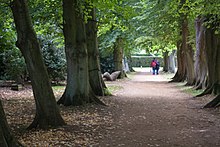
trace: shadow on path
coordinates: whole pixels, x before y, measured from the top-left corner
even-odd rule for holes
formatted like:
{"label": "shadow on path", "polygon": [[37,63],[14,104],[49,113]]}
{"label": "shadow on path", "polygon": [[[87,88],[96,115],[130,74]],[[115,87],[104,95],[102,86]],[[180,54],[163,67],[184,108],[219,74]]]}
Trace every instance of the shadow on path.
{"label": "shadow on path", "polygon": [[115,82],[116,86],[118,84],[124,88],[117,92],[111,97],[113,100],[113,104],[109,107],[112,107],[114,116],[114,121],[112,124],[112,129],[107,131],[107,133],[104,139],[100,140],[99,146],[110,146],[114,147],[118,146],[133,147],[155,147],[159,146],[164,147],[211,147],[220,146],[220,117],[217,115],[213,115],[212,112],[202,109],[196,108],[197,103],[190,95],[183,92],[173,83],[167,83],[168,79],[166,79],[161,75],[151,75],[150,72],[141,72],[139,71],[133,76],[131,80],[127,80],[122,82]]}

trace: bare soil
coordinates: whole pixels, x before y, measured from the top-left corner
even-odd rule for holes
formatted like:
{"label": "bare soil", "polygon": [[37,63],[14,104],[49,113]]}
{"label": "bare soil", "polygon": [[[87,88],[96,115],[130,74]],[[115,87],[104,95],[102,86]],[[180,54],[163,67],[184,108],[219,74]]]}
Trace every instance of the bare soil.
{"label": "bare soil", "polygon": [[[215,147],[220,146],[220,113],[219,109],[201,109],[209,99],[208,97],[198,98],[194,99],[192,95],[186,93],[182,90],[174,83],[168,83],[168,80],[162,75],[153,75],[149,72],[138,72],[128,79],[111,82],[107,82],[108,86],[114,85],[122,87],[113,93],[113,96],[99,98],[107,104],[107,107],[94,105],[89,105],[81,107],[60,107],[62,116],[67,123],[66,126],[55,129],[45,130],[37,130],[25,131],[25,129],[33,120],[35,112],[33,96],[30,87],[17,93],[6,88],[0,88],[1,96],[9,124],[12,129],[13,133],[24,146],[70,146],[119,147],[119,146],[130,147]],[[54,91],[58,99],[63,91]]]}
{"label": "bare soil", "polygon": [[122,82],[117,83],[124,88],[117,92],[114,97],[117,108],[115,109],[114,118],[114,124],[118,127],[111,131],[103,141],[102,139],[99,146],[107,146],[146,147],[155,147],[159,146],[164,147],[214,147],[220,146],[220,113],[219,109],[202,109],[202,107],[208,99],[207,97],[193,99],[193,96],[185,93],[178,87],[176,83],[168,83],[169,79],[165,79],[164,76],[158,75],[152,75],[148,72],[139,72],[131,78],[133,79]]}

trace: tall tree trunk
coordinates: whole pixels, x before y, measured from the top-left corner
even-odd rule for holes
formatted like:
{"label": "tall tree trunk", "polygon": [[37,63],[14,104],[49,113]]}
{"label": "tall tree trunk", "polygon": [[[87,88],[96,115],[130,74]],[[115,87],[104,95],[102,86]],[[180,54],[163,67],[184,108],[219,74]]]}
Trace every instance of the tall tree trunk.
{"label": "tall tree trunk", "polygon": [[123,57],[123,63],[122,61],[123,65],[123,71],[127,72],[125,73],[130,72],[130,70],[128,60],[126,56]]}
{"label": "tall tree trunk", "polygon": [[[97,39],[97,32],[96,15],[95,8],[92,8],[90,15],[92,18],[88,20],[88,24],[87,22],[86,27],[87,47],[88,51],[89,76],[89,81],[92,89],[95,94],[99,96],[103,96],[104,95],[104,91],[103,86],[107,88],[105,85],[102,85],[102,81],[103,79],[101,75],[100,63],[99,58],[99,53]],[[104,82],[103,80],[103,84],[105,84]]]}
{"label": "tall tree trunk", "polygon": [[[179,82],[187,80],[187,84],[185,85],[193,85],[195,82],[194,66],[193,59],[193,51],[191,46],[188,42],[189,33],[188,24],[187,14],[181,13],[180,14],[180,29],[181,43],[181,47],[178,46],[177,49],[177,53],[178,69],[176,74],[173,79],[174,82]],[[181,9],[183,8],[185,3],[186,3],[186,0],[181,0],[180,3],[179,8]]]}
{"label": "tall tree trunk", "polygon": [[0,101],[0,119],[1,117],[0,122],[0,146],[3,147],[19,147],[24,146],[18,142],[16,138],[12,135],[8,124],[6,118],[2,104],[1,99]]}
{"label": "tall tree trunk", "polygon": [[168,51],[165,51],[163,54],[164,63],[163,67],[163,71],[166,72],[170,71],[169,70],[169,60]]}
{"label": "tall tree trunk", "polygon": [[208,94],[211,92],[216,96],[211,102],[204,106],[207,107],[215,107],[220,106],[220,35],[215,33],[215,29],[219,27],[220,21],[218,18],[211,15],[209,15],[206,19],[205,21],[210,22],[210,18],[211,19],[215,18],[215,23],[214,21],[211,25],[210,23],[210,28],[205,28],[205,46],[207,58],[208,72],[208,85],[204,93],[202,94]]}
{"label": "tall tree trunk", "polygon": [[86,36],[85,25],[83,17],[83,15],[80,8],[81,8],[80,2],[77,0],[63,0],[63,16],[64,28],[65,46],[65,50],[67,62],[67,83],[64,94],[62,96],[57,103],[60,104],[67,106],[71,105],[75,106],[79,105],[83,105],[87,103],[96,102],[102,104],[103,104],[93,93],[91,89],[89,81],[88,60],[88,56],[86,40]]}
{"label": "tall tree trunk", "polygon": [[36,112],[35,119],[29,127],[29,129],[38,127],[44,129],[51,127],[55,127],[60,126],[65,124],[61,116],[58,108],[56,102],[51,86],[46,68],[44,64],[40,49],[40,46],[38,41],[30,18],[26,0],[14,0],[11,4],[11,8],[13,13],[17,34],[17,40],[16,45],[21,51],[25,59],[30,77],[34,95],[36,106]]}
{"label": "tall tree trunk", "polygon": [[176,68],[175,65],[175,51],[174,49],[170,55],[169,56],[168,63],[169,67],[168,65],[168,71],[172,73],[175,73],[176,70],[174,69]]}
{"label": "tall tree trunk", "polygon": [[127,55],[127,59],[129,70],[130,72],[134,72],[134,70],[132,66],[132,62],[131,53],[129,53],[128,57]]}
{"label": "tall tree trunk", "polygon": [[114,70],[117,71],[121,71],[121,73],[119,77],[120,78],[124,78],[125,76],[125,74],[123,70],[123,66],[122,62],[123,58],[123,39],[120,37],[119,36],[116,40],[114,47],[113,55],[114,57]]}
{"label": "tall tree trunk", "polygon": [[203,21],[203,19],[199,17],[196,20],[195,24],[196,30],[196,46],[195,63],[195,76],[196,78],[195,89],[203,89],[205,88],[208,74],[206,73],[208,72],[207,65],[205,49],[205,41],[204,30],[204,26],[202,25]]}
{"label": "tall tree trunk", "polygon": [[187,15],[183,15],[182,26],[182,49],[185,54],[185,64],[188,65],[184,67],[186,67],[186,76],[187,84],[185,85],[194,85],[195,81],[194,66],[193,55],[193,51],[192,46],[187,42],[189,42],[188,39],[189,35],[188,22]]}
{"label": "tall tree trunk", "polygon": [[178,66],[177,66],[178,68],[176,73],[173,78],[174,79],[169,82],[182,82],[186,80],[186,65],[185,58],[185,54],[182,47],[181,42],[182,41],[178,41],[177,44],[177,62]]}

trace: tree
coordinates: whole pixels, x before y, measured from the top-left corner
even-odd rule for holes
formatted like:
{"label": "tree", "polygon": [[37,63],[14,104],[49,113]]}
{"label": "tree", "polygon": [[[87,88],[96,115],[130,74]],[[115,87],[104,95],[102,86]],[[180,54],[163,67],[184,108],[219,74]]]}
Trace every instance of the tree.
{"label": "tree", "polygon": [[[58,84],[59,82],[60,81],[65,79],[66,67],[66,61],[65,57],[64,48],[59,42],[53,41],[55,40],[53,37],[55,36],[49,36],[46,38],[42,37],[40,41],[41,48],[44,61],[49,75],[49,78]],[[56,38],[57,40],[57,37],[55,37]],[[59,47],[60,46],[62,47]]]}
{"label": "tree", "polygon": [[1,117],[0,122],[0,146],[3,147],[22,147],[23,145],[17,141],[17,140],[12,134],[8,125],[4,111],[1,100],[0,101],[0,119]]}
{"label": "tree", "polygon": [[206,55],[205,48],[205,29],[203,23],[203,18],[199,17],[198,16],[195,22],[196,32],[196,45],[195,62],[195,76],[196,78],[195,89],[205,89],[207,85],[206,86],[208,75],[208,71]]}
{"label": "tree", "polygon": [[[98,16],[99,24],[98,37],[100,44],[99,43],[99,48],[101,52],[102,57],[100,58],[108,58],[108,61],[112,61],[111,58],[113,58],[114,67],[113,67],[112,71],[121,71],[120,78],[126,77],[125,76],[125,75],[123,67],[123,61],[124,57],[129,55],[128,53],[133,49],[132,47],[133,37],[134,37],[132,33],[133,31],[131,28],[129,31],[129,27],[131,27],[130,22],[133,16],[135,15],[131,5],[133,1],[132,0],[126,1],[122,0],[124,1],[111,2],[111,5],[107,5],[103,7],[98,7],[99,11]],[[110,64],[106,66],[111,67],[112,63],[108,63],[106,64]]]}
{"label": "tree", "polygon": [[93,93],[89,83],[88,56],[87,45],[85,25],[82,8],[82,4],[80,1],[76,0],[63,0],[63,18],[64,26],[65,50],[67,62],[67,84],[64,93],[57,103],[62,104],[66,106],[72,105],[76,106],[77,105],[82,105],[88,103],[95,102],[101,104],[103,104]]}
{"label": "tree", "polygon": [[[217,28],[220,27],[220,23],[219,18],[212,15],[210,15],[205,18],[205,22],[209,22],[210,27],[205,26],[205,48],[207,57],[208,73],[208,84],[206,89],[204,93],[202,94],[208,94],[212,93],[216,95],[214,99],[210,102],[203,107],[209,108],[210,107],[215,107],[220,106],[220,82],[219,84],[220,76],[220,58],[219,60],[220,54],[220,50],[219,52],[220,44],[220,35],[216,31]],[[214,23],[212,20],[214,16]]]}
{"label": "tree", "polygon": [[[105,84],[101,75],[100,63],[99,56],[98,44],[97,37],[97,27],[96,12],[94,7],[92,6],[89,16],[90,17],[86,25],[86,31],[88,55],[89,76],[89,80],[92,90],[95,94],[99,96],[103,96],[106,88],[107,88]],[[88,6],[86,7],[89,7],[89,4],[87,4]]]}
{"label": "tree", "polygon": [[51,127],[55,127],[60,126],[65,124],[61,116],[58,108],[56,104],[55,98],[51,87],[47,71],[46,70],[41,53],[39,43],[37,39],[35,31],[34,31],[28,9],[27,2],[26,0],[13,0],[11,3],[11,11],[12,9],[15,24],[17,33],[17,40],[16,45],[21,51],[23,56],[24,56],[27,67],[30,77],[34,95],[36,107],[36,112],[34,120],[29,127],[29,129],[38,127],[44,129]]}
{"label": "tree", "polygon": [[125,73],[123,69],[123,64],[122,64],[124,53],[124,51],[123,38],[122,38],[119,36],[116,40],[116,41],[113,48],[114,48],[113,54],[114,64],[114,70],[116,71],[120,71],[120,75],[119,78],[123,78],[125,77]]}
{"label": "tree", "polygon": [[[181,59],[185,61],[184,62],[183,64],[186,64],[184,65],[186,72],[186,77],[187,83],[185,84],[190,86],[194,85],[195,81],[194,67],[194,63],[193,58],[194,52],[191,45],[190,44],[188,40],[189,36],[189,32],[188,23],[187,15],[182,15],[184,16],[180,15],[183,17],[181,17],[182,21],[181,19],[181,24],[182,30],[181,28],[182,34],[182,36],[181,47],[183,51],[182,53],[185,54],[185,59]],[[185,0],[183,0],[182,3],[185,3]]]}

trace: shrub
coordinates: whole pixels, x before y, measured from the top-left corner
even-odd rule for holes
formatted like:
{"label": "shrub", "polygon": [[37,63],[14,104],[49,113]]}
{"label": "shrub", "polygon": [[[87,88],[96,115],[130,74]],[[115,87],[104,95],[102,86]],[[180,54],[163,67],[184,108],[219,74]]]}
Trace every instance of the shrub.
{"label": "shrub", "polygon": [[42,52],[45,64],[47,68],[49,76],[52,81],[54,81],[58,82],[65,79],[66,71],[66,62],[64,49],[61,45],[61,47],[57,47],[60,46],[58,42],[53,42],[53,40],[49,39],[42,39],[41,37],[40,42],[42,50]]}

